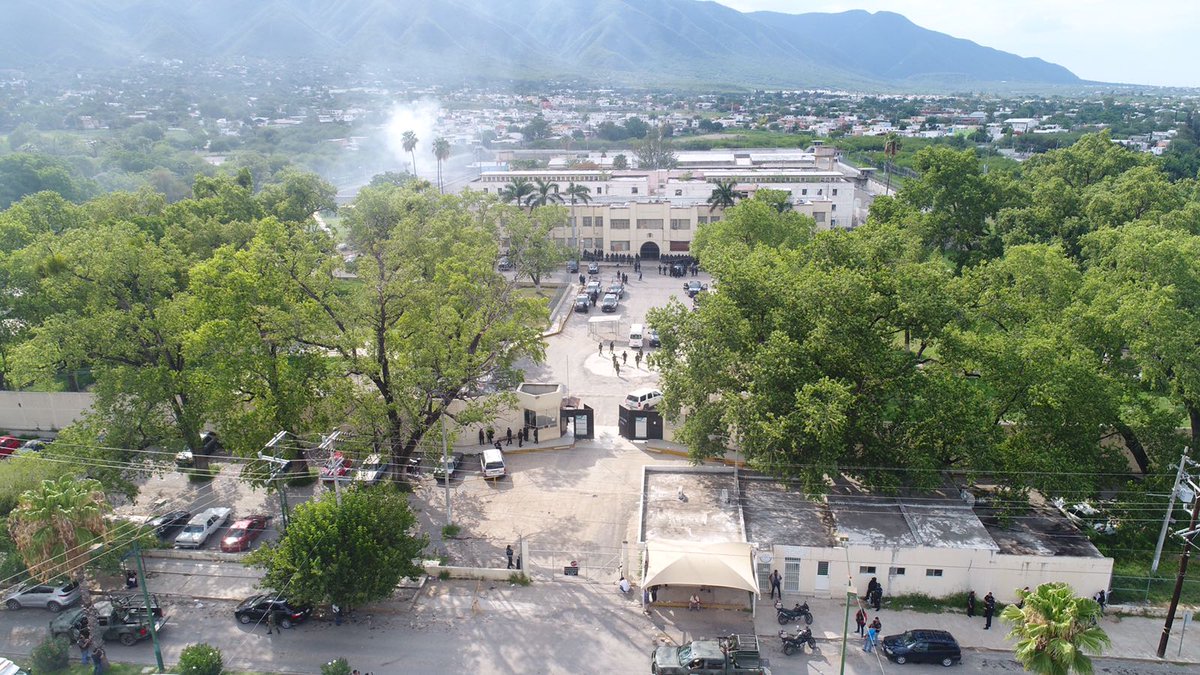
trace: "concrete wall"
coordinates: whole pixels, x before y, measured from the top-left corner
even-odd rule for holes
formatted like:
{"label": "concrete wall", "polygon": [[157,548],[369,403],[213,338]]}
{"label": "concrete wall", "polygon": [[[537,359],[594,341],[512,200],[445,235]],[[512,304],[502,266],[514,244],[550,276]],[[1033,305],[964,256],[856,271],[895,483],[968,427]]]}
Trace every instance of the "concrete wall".
{"label": "concrete wall", "polygon": [[2,391],[0,395],[0,429],[17,433],[58,431],[81,417],[93,405],[94,397],[91,393],[73,392],[18,392]]}
{"label": "concrete wall", "polygon": [[[1091,558],[1024,555],[1008,555],[984,549],[953,549],[939,548],[879,549],[861,546],[831,548],[775,545],[770,548],[772,568],[785,575],[785,558],[800,558],[799,593],[819,597],[838,598],[844,595],[848,577],[861,597],[865,597],[868,582],[873,575],[882,584],[885,596],[920,593],[934,598],[974,590],[980,598],[990,590],[1000,602],[1015,602],[1016,590],[1058,580],[1070,584],[1080,596],[1090,596],[1102,588],[1109,588],[1113,562],[1110,558]],[[818,567],[821,561],[829,562],[828,588],[817,591]],[[941,570],[941,576],[927,576],[927,570]],[[904,568],[904,575],[891,574],[894,568]],[[862,570],[874,566],[874,573]]]}

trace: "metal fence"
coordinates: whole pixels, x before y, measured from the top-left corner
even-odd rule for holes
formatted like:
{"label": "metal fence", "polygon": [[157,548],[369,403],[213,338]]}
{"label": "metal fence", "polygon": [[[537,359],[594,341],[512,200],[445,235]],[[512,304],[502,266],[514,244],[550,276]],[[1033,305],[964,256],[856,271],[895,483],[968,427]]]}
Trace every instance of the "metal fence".
{"label": "metal fence", "polygon": [[[1108,602],[1112,604],[1156,603],[1168,601],[1174,591],[1175,579],[1174,575],[1159,577],[1113,575]],[[1185,579],[1182,596],[1185,602],[1200,595],[1200,580]]]}

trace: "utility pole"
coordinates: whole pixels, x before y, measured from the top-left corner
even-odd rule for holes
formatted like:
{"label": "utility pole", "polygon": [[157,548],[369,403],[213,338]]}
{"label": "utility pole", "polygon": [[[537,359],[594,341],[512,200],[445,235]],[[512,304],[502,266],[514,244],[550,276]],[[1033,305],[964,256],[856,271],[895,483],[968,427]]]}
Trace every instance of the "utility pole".
{"label": "utility pole", "polygon": [[[268,483],[274,485],[280,499],[281,509],[281,531],[285,533],[288,525],[288,507],[286,495],[286,485],[279,482],[285,469],[288,465],[288,460],[270,455],[260,451],[256,456],[261,460],[267,462],[273,466],[271,474],[268,478]],[[287,435],[287,431],[280,431],[269,441],[264,446],[265,451],[274,451],[278,444]]]}
{"label": "utility pole", "polygon": [[445,412],[441,416],[441,435],[443,452],[442,457],[446,494],[447,526],[452,525],[453,521],[452,514],[452,508],[450,486],[451,478],[448,461],[448,450],[445,423]]}
{"label": "utility pole", "polygon": [[[317,449],[320,452],[333,452],[334,445],[342,433],[336,429],[329,435],[325,437]],[[343,477],[338,475],[336,471],[332,477],[334,485],[336,501],[339,507],[342,502],[342,483]]]}
{"label": "utility pole", "polygon": [[1178,495],[1180,485],[1188,463],[1188,450],[1186,447],[1180,458],[1178,465],[1177,475],[1172,488],[1167,509],[1157,542],[1150,570],[1151,576],[1157,571],[1164,543],[1175,508],[1175,502]]}
{"label": "utility pole", "polygon": [[142,556],[139,541],[134,538],[132,555],[135,559],[138,581],[142,590],[146,613],[155,654],[157,666],[159,674],[165,672],[165,668],[159,641],[157,635],[156,618],[146,582]]}
{"label": "utility pole", "polygon": [[[1181,556],[1180,563],[1175,586],[1157,651],[1158,658],[1164,658],[1174,620],[1174,616],[1178,606],[1187,571],[1191,550],[1195,544],[1195,540],[1197,533],[1197,522],[1200,517],[1200,494],[1193,493],[1193,505],[1190,522],[1188,529],[1177,533],[1184,537],[1184,550]],[[1191,487],[1195,490],[1196,486],[1191,483]]]}

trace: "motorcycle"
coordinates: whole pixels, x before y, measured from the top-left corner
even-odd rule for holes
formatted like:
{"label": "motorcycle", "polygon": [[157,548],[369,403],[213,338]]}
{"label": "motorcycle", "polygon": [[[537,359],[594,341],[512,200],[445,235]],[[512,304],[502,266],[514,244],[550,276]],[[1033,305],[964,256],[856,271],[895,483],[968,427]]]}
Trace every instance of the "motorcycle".
{"label": "motorcycle", "polygon": [[812,636],[811,629],[806,627],[798,630],[795,635],[788,635],[786,629],[780,629],[779,636],[783,643],[783,652],[787,655],[791,655],[797,651],[803,651],[806,643],[810,651],[815,653],[817,649],[815,640]]}
{"label": "motorcycle", "polygon": [[796,604],[794,608],[789,610],[783,607],[781,601],[777,600],[774,605],[777,610],[777,617],[779,625],[785,625],[793,620],[804,619],[806,625],[811,625],[813,618],[807,603],[800,604]]}

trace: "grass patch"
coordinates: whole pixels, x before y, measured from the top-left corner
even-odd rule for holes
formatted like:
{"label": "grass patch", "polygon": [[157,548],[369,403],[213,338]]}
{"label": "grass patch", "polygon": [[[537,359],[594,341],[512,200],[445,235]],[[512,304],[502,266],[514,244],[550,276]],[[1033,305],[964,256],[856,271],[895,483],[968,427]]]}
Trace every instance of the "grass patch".
{"label": "grass patch", "polygon": [[461,526],[452,523],[446,525],[441,528],[441,531],[443,538],[453,538],[460,534],[462,530]]}
{"label": "grass patch", "polygon": [[445,581],[450,579],[450,572],[447,570],[443,570],[439,572],[438,577],[440,580]]}
{"label": "grass patch", "polygon": [[[1179,560],[1178,554],[1163,554],[1157,574],[1151,575],[1149,570],[1150,564],[1149,560],[1128,560],[1115,559],[1111,584],[1110,604],[1140,604],[1147,603],[1164,607],[1168,605],[1174,590]],[[1193,605],[1200,604],[1200,570],[1195,566],[1190,566],[1184,581],[1181,597],[1182,604]],[[1084,590],[1076,589],[1082,595]]]}
{"label": "grass patch", "polygon": [[522,572],[515,572],[509,575],[508,580],[510,583],[526,587],[532,583],[532,579]]}
{"label": "grass patch", "polygon": [[220,468],[214,464],[210,464],[208,468],[200,468],[192,467],[179,469],[180,472],[186,475],[190,483],[206,483],[211,481],[220,472]]}
{"label": "grass patch", "polygon": [[[954,612],[965,613],[967,604],[967,593],[963,592],[940,597],[935,597],[920,593],[904,594],[884,597],[883,607],[890,610],[907,610],[925,613],[937,613]],[[977,594],[976,603],[976,613],[982,616],[983,608],[983,596]],[[996,617],[1002,612],[1005,603],[996,601]]]}

